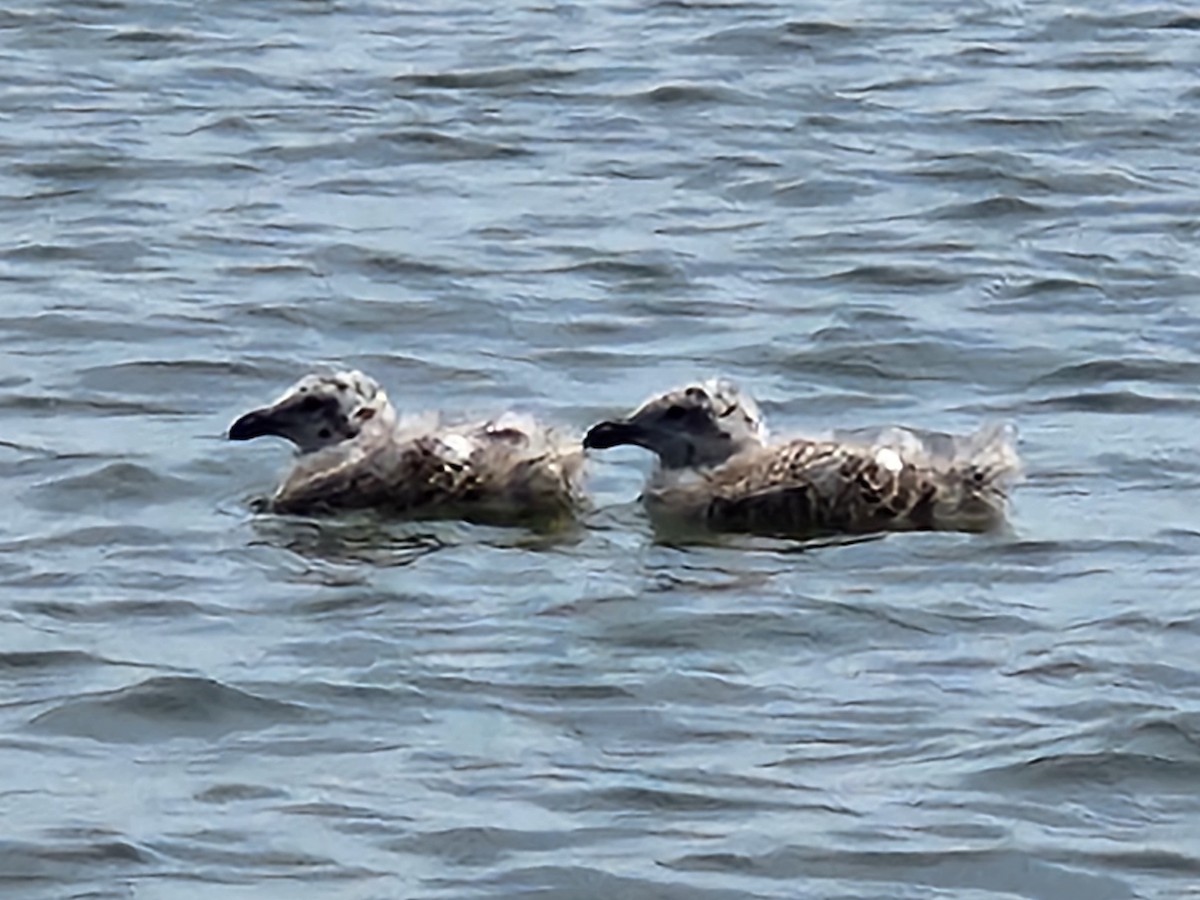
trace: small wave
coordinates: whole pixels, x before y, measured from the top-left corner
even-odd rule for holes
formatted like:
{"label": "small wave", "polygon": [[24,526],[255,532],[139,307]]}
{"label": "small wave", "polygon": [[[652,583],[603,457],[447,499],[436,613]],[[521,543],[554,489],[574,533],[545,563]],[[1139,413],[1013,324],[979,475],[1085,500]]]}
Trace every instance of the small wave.
{"label": "small wave", "polygon": [[512,855],[531,852],[542,853],[558,851],[573,847],[590,846],[630,838],[631,832],[617,828],[578,828],[567,830],[520,830],[509,828],[480,826],[456,828],[418,834],[402,838],[391,843],[389,849],[402,853],[433,856],[458,865],[492,865]]}
{"label": "small wave", "polygon": [[949,205],[934,212],[932,216],[938,219],[984,219],[991,220],[1004,217],[1025,217],[1042,215],[1047,212],[1046,207],[1015,197],[999,196],[976,202]]}
{"label": "small wave", "polygon": [[98,414],[106,416],[123,416],[146,417],[179,414],[179,409],[158,403],[133,401],[101,396],[92,397],[32,395],[0,395],[0,409],[18,410],[34,413],[45,413],[57,416]]}
{"label": "small wave", "polygon": [[255,367],[243,362],[197,358],[176,358],[172,359],[144,359],[78,369],[79,383],[87,388],[104,391],[126,391],[158,393],[163,390],[165,382],[169,381],[174,389],[201,392],[227,389],[230,379],[250,377],[256,373]]}
{"label": "small wave", "polygon": [[461,273],[425,259],[420,259],[399,253],[388,253],[350,244],[341,243],[325,246],[309,254],[308,258],[318,271],[356,271],[372,275],[385,275],[391,277],[413,276],[450,277]]}
{"label": "small wave", "polygon": [[585,792],[567,791],[529,799],[550,809],[564,811],[585,809],[590,810],[613,809],[629,813],[640,812],[668,815],[682,813],[722,816],[737,812],[743,813],[772,809],[794,809],[795,805],[776,798],[727,796],[723,794],[635,787],[590,790]]}
{"label": "small wave", "polygon": [[306,711],[296,705],[268,699],[205,678],[178,676],[161,676],[110,692],[65,702],[33,719],[29,725],[37,730],[115,743],[155,742],[174,737],[215,737],[235,731],[262,729],[303,718]]}
{"label": "small wave", "polygon": [[427,128],[413,128],[359,137],[352,140],[339,139],[292,145],[268,145],[254,151],[254,156],[265,160],[295,164],[332,159],[345,166],[350,161],[380,167],[400,162],[426,161],[431,162],[472,161],[515,158],[530,155],[530,151],[520,146],[458,136]]}
{"label": "small wave", "polygon": [[1157,359],[1126,358],[1094,360],[1083,363],[1064,365],[1033,380],[1030,385],[1051,384],[1077,384],[1081,385],[1105,383],[1116,381],[1139,381],[1193,385],[1200,380],[1200,363]]}
{"label": "small wave", "polygon": [[396,84],[425,88],[468,90],[473,89],[486,90],[558,82],[576,77],[578,70],[540,67],[506,67],[481,70],[463,70],[434,73],[414,73],[397,76],[393,79]]}
{"label": "small wave", "polygon": [[1058,62],[1056,67],[1067,71],[1100,72],[1116,71],[1121,72],[1142,71],[1172,67],[1171,61],[1150,59],[1140,54],[1103,52],[1104,53],[1090,53]]}
{"label": "small wave", "polygon": [[826,206],[842,206],[856,197],[872,193],[875,189],[863,183],[847,180],[811,179],[772,186],[771,199],[782,206],[797,208],[812,208]]}
{"label": "small wave", "polygon": [[[90,623],[119,622],[142,619],[153,620],[181,619],[202,615],[212,609],[188,600],[144,598],[125,600],[89,600],[85,602],[73,602],[60,600],[16,602],[13,607],[17,610],[63,622],[86,622]],[[61,540],[55,540],[55,546],[62,546]],[[0,656],[0,668],[4,664]],[[100,663],[108,660],[95,660]]]}
{"label": "small wave", "polygon": [[784,27],[785,33],[812,36],[818,36],[827,37],[832,36],[849,37],[861,32],[859,28],[828,21],[800,20],[785,23]]}
{"label": "small wave", "polygon": [[1133,895],[1121,880],[1104,875],[1092,874],[1032,857],[1025,852],[1003,849],[915,852],[899,850],[831,850],[826,847],[790,847],[760,855],[725,853],[692,854],[663,863],[669,869],[688,871],[733,872],[777,879],[830,879],[894,883],[901,893],[917,885],[958,893],[966,890],[1045,900],[1087,896],[1093,900],[1132,900]]}
{"label": "small wave", "polygon": [[[57,896],[78,896],[73,889],[82,882],[97,883],[107,873],[149,863],[153,860],[152,855],[118,834],[104,829],[56,829],[45,833],[36,843],[26,841],[0,840],[0,884],[13,886],[12,890],[19,891],[21,883],[56,882],[62,884],[65,892]],[[86,896],[102,896],[90,893]]]}
{"label": "small wave", "polygon": [[66,512],[112,502],[160,502],[164,499],[201,493],[201,488],[182,479],[166,476],[138,464],[123,462],[113,462],[86,473],[58,478],[36,485],[29,491],[36,505],[41,508]]}
{"label": "small wave", "polygon": [[660,262],[614,257],[588,260],[550,268],[543,271],[557,273],[580,273],[638,281],[675,281],[683,279],[680,269],[668,262]]}
{"label": "small wave", "polygon": [[1154,755],[1116,751],[1047,754],[1013,764],[983,770],[968,777],[969,784],[990,790],[1004,790],[1045,791],[1052,788],[1057,795],[1065,788],[1086,788],[1090,790],[1098,786],[1120,786],[1124,790],[1144,789],[1154,791],[1169,789],[1179,791],[1188,790],[1200,777],[1200,760],[1171,759]]}
{"label": "small wave", "polygon": [[731,89],[691,83],[669,83],[630,95],[626,99],[638,102],[644,102],[657,105],[674,105],[732,103],[746,102],[745,96]]}
{"label": "small wave", "polygon": [[1098,283],[1065,277],[1051,277],[1049,278],[1036,278],[1012,284],[1004,284],[994,291],[994,295],[1007,299],[1039,298],[1047,295],[1086,292],[1090,295],[1104,290]]}
{"label": "small wave", "polygon": [[917,177],[962,184],[999,186],[1004,185],[1021,192],[1028,191],[1046,192],[1051,189],[1046,179],[1030,171],[1030,163],[1012,154],[991,151],[985,152],[939,155],[910,170],[911,174]]}
{"label": "small wave", "polygon": [[424,151],[431,157],[442,160],[483,160],[519,157],[529,155],[529,151],[519,146],[491,142],[478,139],[460,137],[431,129],[406,129],[389,133],[375,139],[395,146]]}
{"label": "small wave", "polygon": [[[192,83],[210,81],[225,89],[235,85],[248,88],[268,88],[280,86],[265,74],[241,66],[225,65],[204,65],[192,67],[187,70],[187,77]],[[194,133],[216,127],[218,130],[239,133],[253,133],[257,130],[245,116],[226,114],[194,129],[187,133]]]}
{"label": "small wave", "polygon": [[285,791],[277,788],[270,788],[259,785],[255,785],[235,783],[222,783],[208,788],[196,794],[195,799],[199,802],[211,804],[224,804],[234,802],[273,799],[281,799],[287,796]]}
{"label": "small wave", "polygon": [[35,178],[56,181],[87,181],[107,179],[115,177],[128,177],[127,158],[123,155],[99,146],[80,149],[73,153],[65,153],[56,158],[29,163],[16,163],[14,167],[17,171]]}
{"label": "small wave", "polygon": [[866,32],[861,29],[836,23],[809,20],[788,22],[781,25],[751,26],[736,26],[711,33],[697,42],[693,52],[755,57],[767,55],[793,54],[798,50],[809,49],[835,38],[846,41],[865,36]]}
{"label": "small wave", "polygon": [[939,268],[916,266],[886,265],[860,265],[825,277],[826,281],[870,284],[891,287],[914,288],[941,287],[952,287],[963,283],[963,277]]}
{"label": "small wave", "polygon": [[1081,392],[1051,397],[1031,402],[1027,405],[1034,408],[1047,408],[1091,412],[1116,413],[1153,413],[1167,411],[1194,411],[1200,407],[1200,400],[1186,398],[1151,396],[1128,390],[1112,390],[1108,391]]}
{"label": "small wave", "polygon": [[83,651],[14,651],[0,653],[0,670],[22,671],[73,668],[82,668],[105,663],[106,661]]}
{"label": "small wave", "polygon": [[176,31],[164,31],[134,28],[120,30],[110,35],[105,39],[111,42],[143,44],[158,44],[191,42],[197,39],[197,35]]}

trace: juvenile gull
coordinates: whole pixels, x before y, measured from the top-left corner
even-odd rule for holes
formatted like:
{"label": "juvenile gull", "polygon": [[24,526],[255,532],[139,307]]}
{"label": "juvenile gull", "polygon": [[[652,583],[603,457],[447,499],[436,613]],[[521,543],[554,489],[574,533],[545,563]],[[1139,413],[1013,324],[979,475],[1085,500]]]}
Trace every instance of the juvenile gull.
{"label": "juvenile gull", "polygon": [[1009,489],[1020,473],[1012,426],[992,424],[967,437],[899,428],[840,432],[823,439],[793,439],[771,444],[755,402],[729,382],[714,379],[653,397],[627,417],[597,424],[585,436],[584,447],[602,449],[630,443],[656,452],[660,462],[642,494],[649,514],[661,524],[703,525],[717,530],[796,535],[835,532],[863,533],[890,530],[939,530],[986,531],[1004,523]]}
{"label": "juvenile gull", "polygon": [[527,416],[511,413],[487,421],[464,424],[443,424],[438,416],[401,421],[383,389],[373,379],[355,370],[303,377],[271,405],[245,414],[230,426],[229,440],[247,440],[266,435],[280,436],[294,442],[300,454],[297,463],[270,500],[271,510],[287,513],[316,513],[344,509],[372,508],[413,517],[455,517],[502,524],[569,518],[581,501],[583,447]]}

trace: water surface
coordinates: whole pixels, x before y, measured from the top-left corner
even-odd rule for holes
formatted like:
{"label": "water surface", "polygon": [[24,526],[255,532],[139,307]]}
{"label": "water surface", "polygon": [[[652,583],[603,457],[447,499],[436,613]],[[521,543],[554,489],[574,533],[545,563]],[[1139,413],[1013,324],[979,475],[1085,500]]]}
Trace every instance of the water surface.
{"label": "water surface", "polygon": [[[1195,894],[1200,730],[1196,421],[1200,91],[1194,13],[1180,5],[1120,2],[1099,12],[1039,3],[918,4],[462,3],[414,8],[377,2],[54,3],[0,12],[5,166],[0,172],[0,466],[9,499],[0,529],[0,672],[4,677],[0,883],[7,898],[590,898],[1167,898]],[[1007,535],[913,535],[813,546],[747,539],[684,547],[656,541],[634,500],[648,461],[632,449],[594,462],[595,509],[581,529],[556,538],[452,523],[278,520],[249,509],[288,464],[282,445],[224,443],[226,425],[321,361],[355,365],[380,378],[403,408],[489,413],[514,403],[578,430],[683,379],[723,373],[759,395],[777,432],[902,423],[955,431],[1004,417],[1018,422],[1028,470]]]}

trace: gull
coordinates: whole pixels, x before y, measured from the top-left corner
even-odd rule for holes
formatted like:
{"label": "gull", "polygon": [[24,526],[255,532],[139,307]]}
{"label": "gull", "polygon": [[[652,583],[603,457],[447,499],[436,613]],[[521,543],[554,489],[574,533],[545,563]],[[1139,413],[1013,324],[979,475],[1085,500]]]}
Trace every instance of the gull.
{"label": "gull", "polygon": [[653,396],[627,417],[601,422],[588,431],[583,443],[589,450],[636,444],[657,454],[659,463],[641,495],[650,517],[661,525],[703,526],[715,530],[798,536],[826,533],[866,533],[896,530],[948,530],[978,532],[994,529],[1004,524],[1009,492],[1020,473],[1013,426],[996,423],[964,436],[896,427],[837,432],[826,438],[771,441],[755,401],[729,381],[714,379]]}
{"label": "gull", "polygon": [[243,441],[273,434],[293,442],[298,452],[298,461],[268,502],[268,509],[281,513],[308,514],[367,508],[415,518],[457,518],[499,524],[547,522],[571,518],[582,502],[581,486],[584,457],[581,445],[526,415],[509,413],[484,421],[446,425],[438,415],[401,420],[386,393],[375,380],[357,370],[305,375],[271,405],[241,415],[229,428],[229,440]]}

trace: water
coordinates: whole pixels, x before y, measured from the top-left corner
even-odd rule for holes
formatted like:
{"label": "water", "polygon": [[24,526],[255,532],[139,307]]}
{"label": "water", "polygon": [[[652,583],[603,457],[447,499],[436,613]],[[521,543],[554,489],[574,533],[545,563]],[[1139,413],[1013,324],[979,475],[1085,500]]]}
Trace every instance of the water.
{"label": "water", "polygon": [[[1121,2],[1101,12],[1052,4],[586,4],[164,3],[44,3],[0,13],[4,169],[0,170],[0,463],[8,501],[0,532],[1,884],[6,898],[301,898],[1156,898],[1196,896],[1200,699],[1194,383],[1200,370],[1197,18],[1182,5]],[[704,547],[657,544],[634,500],[648,460],[633,450],[607,453],[591,467],[596,509],[582,529],[559,538],[463,525],[269,519],[249,510],[288,465],[281,445],[224,443],[226,425],[322,360],[356,365],[381,379],[405,408],[490,412],[514,403],[580,430],[688,377],[729,374],[758,394],[777,432],[900,423],[955,431],[998,417],[1018,422],[1028,471],[1006,536],[910,535],[818,547],[738,538]]]}

